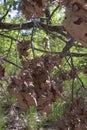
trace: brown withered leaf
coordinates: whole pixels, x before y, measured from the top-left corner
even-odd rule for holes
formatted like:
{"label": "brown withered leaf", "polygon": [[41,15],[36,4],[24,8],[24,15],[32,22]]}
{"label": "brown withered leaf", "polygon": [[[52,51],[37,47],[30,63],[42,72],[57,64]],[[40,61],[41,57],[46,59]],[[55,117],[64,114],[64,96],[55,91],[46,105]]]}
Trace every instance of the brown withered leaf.
{"label": "brown withered leaf", "polygon": [[60,79],[65,81],[66,80],[70,80],[70,77],[69,72],[65,70],[61,70],[59,73],[59,75]]}
{"label": "brown withered leaf", "polygon": [[34,84],[40,84],[41,86],[41,83],[45,83],[46,80],[49,80],[49,76],[47,71],[46,70],[42,68],[42,70],[40,72],[37,68],[35,71],[37,72],[32,75],[34,80]]}
{"label": "brown withered leaf", "polygon": [[37,101],[38,105],[38,109],[41,111],[42,110],[43,112],[44,107],[48,105],[46,104],[50,104],[52,101],[53,96],[51,92],[48,92],[48,93],[40,96],[37,100],[38,102]]}
{"label": "brown withered leaf", "polygon": [[54,84],[57,88],[60,93],[64,92],[63,91],[62,81],[61,81],[59,76],[54,76],[52,80],[53,83],[54,81]]}
{"label": "brown withered leaf", "polygon": [[46,113],[46,115],[49,115],[51,112],[51,108],[49,104],[45,106],[42,111]]}
{"label": "brown withered leaf", "polygon": [[22,62],[23,70],[22,71],[26,69],[29,70],[30,65],[31,61],[27,59],[28,60],[23,60]]}
{"label": "brown withered leaf", "polygon": [[21,100],[18,100],[19,105],[22,111],[27,111],[29,108],[26,103]]}
{"label": "brown withered leaf", "polygon": [[57,55],[53,55],[52,57],[52,61],[55,66],[57,66],[61,64],[62,64],[62,62],[61,58]]}
{"label": "brown withered leaf", "polygon": [[[85,0],[71,0],[73,1],[69,0],[65,0],[67,1],[66,8],[65,18],[63,22],[63,25],[64,27],[71,36],[76,40],[82,43],[82,44],[86,49],[87,47],[87,19],[86,21],[87,15],[87,1]],[[80,31],[81,30],[83,31]]]}
{"label": "brown withered leaf", "polygon": [[69,71],[69,75],[71,79],[75,79],[77,75],[77,71],[76,68],[74,68]]}
{"label": "brown withered leaf", "polygon": [[36,100],[34,96],[28,93],[22,93],[22,95],[26,101],[28,105],[28,107],[33,106],[37,106],[37,104]]}
{"label": "brown withered leaf", "polygon": [[43,110],[43,108],[47,103],[46,104],[47,99],[45,95],[41,95],[38,99],[37,102],[38,100],[38,107],[41,107]]}
{"label": "brown withered leaf", "polygon": [[[68,112],[66,109],[66,111],[63,118],[63,123],[64,121],[67,126],[67,128],[70,128],[70,130],[72,129],[79,130],[86,130],[87,128],[87,123],[86,125],[87,119],[87,114],[85,117],[85,112],[87,112],[86,103],[84,99],[85,98],[80,97],[78,99],[77,97],[74,101],[73,105],[71,103],[69,110],[68,108]],[[74,106],[72,108],[71,110],[71,106]]]}
{"label": "brown withered leaf", "polygon": [[48,92],[51,88],[51,84],[50,80],[46,80],[45,82],[41,84],[41,88],[44,92],[48,90]]}
{"label": "brown withered leaf", "polygon": [[29,48],[31,41],[28,40],[26,41],[23,40],[23,41],[17,43],[17,49],[19,53],[20,58],[22,56],[27,57],[28,56],[28,52],[27,51]]}
{"label": "brown withered leaf", "polygon": [[50,72],[51,72],[54,66],[52,59],[52,55],[48,54],[43,57],[44,62],[43,60],[44,64],[44,65],[47,71],[48,70]]}

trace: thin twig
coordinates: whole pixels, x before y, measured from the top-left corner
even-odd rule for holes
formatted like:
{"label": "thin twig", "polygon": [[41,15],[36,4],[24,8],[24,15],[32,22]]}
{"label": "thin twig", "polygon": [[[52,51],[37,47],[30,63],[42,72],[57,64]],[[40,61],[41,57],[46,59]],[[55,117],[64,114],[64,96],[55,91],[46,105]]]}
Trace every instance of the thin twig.
{"label": "thin twig", "polygon": [[73,78],[72,83],[71,94],[71,98],[72,104],[73,106],[74,96],[74,83],[75,79]]}
{"label": "thin twig", "polygon": [[81,84],[80,88],[82,88],[87,91],[87,90],[83,82],[79,76],[77,74],[77,77],[79,81]]}
{"label": "thin twig", "polygon": [[[72,98],[72,103],[73,105],[74,95],[74,85],[75,77],[73,75],[72,84],[72,88],[71,92]],[[71,55],[72,54],[68,55],[70,56],[71,62],[71,68],[73,72],[73,74],[74,74],[76,70],[75,69],[74,62],[73,64],[73,59]],[[68,52],[70,53],[70,51]]]}
{"label": "thin twig", "polygon": [[6,11],[5,15],[4,15],[0,18],[0,22],[6,17],[8,13],[10,8]]}
{"label": "thin twig", "polygon": [[[87,57],[87,53],[71,53],[66,52],[66,54],[61,57],[63,58],[70,55],[71,54],[72,57]],[[44,53],[48,53],[49,52],[51,54],[57,54],[61,56],[61,52],[57,52],[55,51],[53,52],[52,50],[52,52],[44,50],[37,48],[34,47],[34,50]]]}
{"label": "thin twig", "polygon": [[21,69],[23,68],[19,66],[13,62],[8,60],[9,59],[7,59],[3,57],[2,56],[1,61],[3,61],[7,62],[19,68],[20,69]]}
{"label": "thin twig", "polygon": [[61,56],[61,58],[65,56],[66,56],[67,52],[70,53],[68,52],[73,45],[74,39],[72,37],[67,43],[66,41],[66,45],[63,49],[60,56]]}
{"label": "thin twig", "polygon": [[[85,90],[85,86],[83,82],[77,73],[77,78],[80,82],[81,84],[81,88],[82,86]],[[75,71],[74,67],[75,68],[73,63],[73,59],[70,53],[71,63],[73,71]]]}
{"label": "thin twig", "polygon": [[9,48],[6,56],[7,58],[9,54],[12,46],[12,38],[11,40],[10,47]]}
{"label": "thin twig", "polygon": [[8,36],[4,34],[1,34],[0,32],[0,35],[6,38],[8,38],[12,40],[20,42],[18,40],[10,36]]}
{"label": "thin twig", "polygon": [[50,16],[48,20],[49,22],[51,18],[52,17],[59,7],[59,4],[53,11]]}
{"label": "thin twig", "polygon": [[33,58],[35,58],[34,48],[33,44],[33,40],[34,30],[35,24],[34,24],[31,35],[31,47],[33,54]]}
{"label": "thin twig", "polygon": [[[71,98],[72,104],[73,106],[74,96],[74,83],[75,79],[74,76],[72,80],[71,91]],[[68,59],[71,59],[71,65],[69,62],[67,58],[65,57],[66,60],[68,64],[72,70],[73,71],[74,71],[74,67],[75,69],[73,62],[73,60],[70,54],[69,56],[70,58]]]}

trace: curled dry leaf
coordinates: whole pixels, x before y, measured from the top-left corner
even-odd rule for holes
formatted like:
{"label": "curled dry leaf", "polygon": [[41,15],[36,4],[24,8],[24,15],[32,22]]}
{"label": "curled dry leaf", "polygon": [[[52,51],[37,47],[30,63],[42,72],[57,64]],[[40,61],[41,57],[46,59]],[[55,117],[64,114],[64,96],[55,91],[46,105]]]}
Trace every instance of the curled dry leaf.
{"label": "curled dry leaf", "polygon": [[[36,107],[38,111],[47,111],[45,112],[49,113],[48,111],[49,107],[46,107],[50,104],[55,101],[56,101],[56,98],[59,97],[61,98],[61,93],[63,92],[63,88],[62,85],[57,78],[51,78],[50,72],[52,71],[53,67],[58,65],[61,64],[61,60],[58,55],[53,55],[55,56],[49,55],[47,54],[46,56],[36,57],[35,59],[23,61],[23,67],[19,75],[16,75],[11,78],[11,83],[8,88],[8,91],[13,95],[17,97],[20,107],[22,110],[26,111],[28,110],[31,105],[32,107],[32,105]],[[49,63],[53,65],[52,66],[50,70],[49,70],[47,66]]]}
{"label": "curled dry leaf", "polygon": [[24,92],[21,93],[23,98],[24,98],[25,101],[24,102],[26,101],[28,106],[28,107],[33,106],[37,106],[37,102],[35,101],[35,97],[34,97],[32,93],[32,95],[28,93]]}
{"label": "curled dry leaf", "polygon": [[26,101],[21,94],[17,94],[16,96],[18,100],[19,105],[23,112],[24,111],[28,110],[29,107]]}
{"label": "curled dry leaf", "polygon": [[47,55],[43,57],[44,62],[43,60],[45,68],[50,72],[51,72],[55,65],[56,66],[60,66],[58,65],[62,64],[62,62],[61,58],[57,55],[52,55],[48,53]]}

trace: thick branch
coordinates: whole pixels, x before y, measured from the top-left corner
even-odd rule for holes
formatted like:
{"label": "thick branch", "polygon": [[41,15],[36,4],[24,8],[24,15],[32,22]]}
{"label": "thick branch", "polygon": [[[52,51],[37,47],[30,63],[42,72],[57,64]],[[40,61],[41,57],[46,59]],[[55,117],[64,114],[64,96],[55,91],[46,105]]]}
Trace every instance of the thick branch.
{"label": "thick branch", "polygon": [[51,31],[53,31],[59,33],[63,31],[64,31],[64,30],[63,26],[62,26],[48,25],[48,26],[45,24],[40,22],[36,22],[36,25],[32,20],[32,22],[25,23],[21,24],[16,24],[4,23],[0,22],[0,29],[14,30],[21,30],[25,29],[23,30],[30,29],[34,26],[34,23],[36,28],[37,27],[39,28],[39,26],[37,26],[39,24],[42,28],[47,29]]}

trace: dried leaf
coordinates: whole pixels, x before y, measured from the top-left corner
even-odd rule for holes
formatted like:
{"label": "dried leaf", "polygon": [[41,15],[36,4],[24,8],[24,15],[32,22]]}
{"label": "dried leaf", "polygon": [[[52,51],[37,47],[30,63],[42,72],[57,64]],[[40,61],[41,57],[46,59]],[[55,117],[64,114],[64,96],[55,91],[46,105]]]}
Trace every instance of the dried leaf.
{"label": "dried leaf", "polygon": [[73,0],[68,2],[68,0],[67,0],[68,4],[66,5],[66,9],[65,20],[63,21],[63,25],[69,34],[76,40],[82,43],[83,46],[87,48],[87,19],[86,21],[87,17],[87,2],[84,0]]}
{"label": "dried leaf", "polygon": [[22,41],[17,43],[17,49],[19,53],[19,57],[23,56],[26,57],[28,56],[28,54],[27,50],[29,49],[29,44],[30,46],[31,41],[27,40],[29,41]]}

